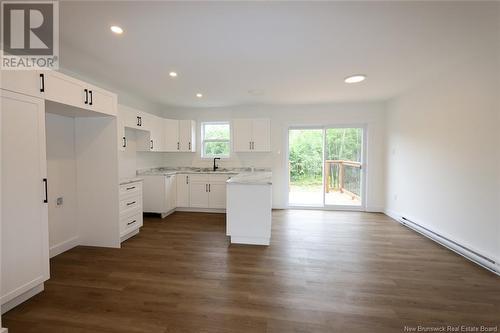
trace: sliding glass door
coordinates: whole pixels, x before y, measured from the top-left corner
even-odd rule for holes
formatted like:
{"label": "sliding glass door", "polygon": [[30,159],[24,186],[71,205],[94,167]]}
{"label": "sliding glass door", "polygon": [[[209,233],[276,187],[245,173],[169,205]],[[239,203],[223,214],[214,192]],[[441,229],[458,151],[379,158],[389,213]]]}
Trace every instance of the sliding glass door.
{"label": "sliding glass door", "polygon": [[363,181],[362,172],[363,136],[363,128],[327,128],[325,131],[325,159],[324,163],[325,173],[324,182],[325,202],[325,206],[345,206],[362,207],[362,187]]}
{"label": "sliding glass door", "polygon": [[289,205],[294,206],[306,206],[321,207],[324,205],[323,196],[323,183],[324,129],[289,129],[289,145],[288,149],[289,153]]}
{"label": "sliding glass door", "polygon": [[364,171],[363,167],[364,141],[364,127],[329,127],[325,128],[291,128],[288,133],[289,207],[323,207],[341,209],[361,209],[363,205]]}

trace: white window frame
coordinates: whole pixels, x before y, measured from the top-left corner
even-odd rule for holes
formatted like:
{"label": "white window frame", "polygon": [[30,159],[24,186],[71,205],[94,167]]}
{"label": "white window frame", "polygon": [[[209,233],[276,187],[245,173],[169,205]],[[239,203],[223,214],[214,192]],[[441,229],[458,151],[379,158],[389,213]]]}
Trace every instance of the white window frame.
{"label": "white window frame", "polygon": [[[212,159],[216,157],[223,159],[229,159],[231,154],[231,121],[207,121],[200,124],[201,128],[201,156],[202,159]],[[229,128],[229,139],[205,139],[204,134],[205,136],[205,125],[227,125]],[[229,150],[227,155],[211,155],[207,156],[205,153],[205,142],[227,142],[229,145]]]}

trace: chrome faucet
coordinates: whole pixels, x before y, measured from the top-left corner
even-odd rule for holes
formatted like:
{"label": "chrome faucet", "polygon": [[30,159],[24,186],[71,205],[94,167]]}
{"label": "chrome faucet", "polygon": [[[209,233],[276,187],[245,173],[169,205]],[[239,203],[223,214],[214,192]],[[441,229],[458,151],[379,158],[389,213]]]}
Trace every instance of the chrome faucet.
{"label": "chrome faucet", "polygon": [[216,160],[220,160],[220,159],[219,157],[215,157],[213,161],[213,170],[214,172],[219,168],[217,164],[216,165]]}

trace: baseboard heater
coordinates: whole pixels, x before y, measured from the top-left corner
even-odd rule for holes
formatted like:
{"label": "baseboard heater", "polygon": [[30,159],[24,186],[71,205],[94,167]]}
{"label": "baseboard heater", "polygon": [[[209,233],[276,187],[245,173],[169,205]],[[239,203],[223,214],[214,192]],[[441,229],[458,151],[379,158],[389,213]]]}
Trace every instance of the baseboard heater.
{"label": "baseboard heater", "polygon": [[438,243],[462,256],[471,261],[481,266],[498,275],[500,275],[500,268],[496,262],[496,261],[481,254],[458,243],[425,227],[405,217],[401,217],[399,220],[401,224],[402,224],[408,227],[433,240]]}

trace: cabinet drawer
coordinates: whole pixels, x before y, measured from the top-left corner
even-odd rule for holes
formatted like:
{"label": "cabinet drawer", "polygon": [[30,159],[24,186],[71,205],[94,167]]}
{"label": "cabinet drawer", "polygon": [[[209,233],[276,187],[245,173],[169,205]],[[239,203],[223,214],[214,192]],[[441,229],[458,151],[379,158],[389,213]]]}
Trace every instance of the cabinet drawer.
{"label": "cabinet drawer", "polygon": [[130,197],[120,201],[119,207],[120,215],[129,215],[131,211],[138,210],[142,210],[142,201],[141,197],[136,196],[134,197]]}
{"label": "cabinet drawer", "polygon": [[192,182],[208,182],[209,180],[209,175],[207,174],[189,174],[189,181]]}
{"label": "cabinet drawer", "polygon": [[226,182],[231,176],[232,175],[224,174],[211,174],[210,173],[209,178],[210,183],[219,182]]}
{"label": "cabinet drawer", "polygon": [[124,217],[120,219],[120,237],[121,237],[130,232],[136,229],[137,229],[143,225],[143,217],[142,212],[140,212],[133,215],[127,216],[129,217]]}
{"label": "cabinet drawer", "polygon": [[134,182],[136,183],[132,183],[121,185],[119,191],[120,199],[122,199],[131,195],[135,195],[142,196],[142,182]]}

